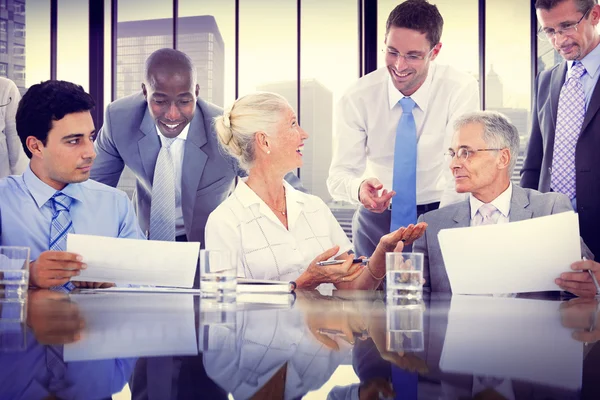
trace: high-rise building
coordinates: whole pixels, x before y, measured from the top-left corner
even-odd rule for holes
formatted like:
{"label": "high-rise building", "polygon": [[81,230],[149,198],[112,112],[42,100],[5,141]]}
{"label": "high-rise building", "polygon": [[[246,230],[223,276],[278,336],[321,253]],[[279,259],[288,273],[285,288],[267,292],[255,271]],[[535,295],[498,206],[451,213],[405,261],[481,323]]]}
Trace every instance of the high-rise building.
{"label": "high-rise building", "polygon": [[[331,198],[326,183],[332,156],[332,128],[333,96],[331,91],[315,79],[308,79],[301,82],[301,94],[300,125],[309,135],[304,147],[303,156],[304,163],[301,169],[300,178],[305,189],[310,193],[319,197],[327,203]],[[298,112],[297,101],[297,81],[287,81],[264,84],[258,87],[257,90],[277,93],[286,98],[294,110]]]}
{"label": "high-rise building", "polygon": [[[189,55],[197,70],[197,81],[200,87],[200,97],[219,106],[223,106],[224,96],[224,43],[214,17],[210,16],[178,17],[178,49]],[[145,60],[153,52],[158,49],[173,46],[172,33],[174,21],[170,18],[160,19],[119,22],[118,27],[117,51],[116,96],[119,98],[139,91],[143,78]]]}
{"label": "high-rise building", "polygon": [[25,22],[25,0],[0,0],[0,76],[13,80],[22,93],[26,91],[25,82],[25,72],[26,68],[25,59],[25,39],[26,35]]}
{"label": "high-rise building", "polygon": [[[224,95],[224,43],[218,27],[213,16],[178,17],[178,49],[190,57],[197,70],[197,82],[200,87],[200,98],[223,107]],[[140,91],[143,80],[145,60],[151,53],[161,48],[172,48],[173,44],[172,36],[173,20],[169,18],[161,19],[119,22],[118,27],[117,51],[116,96],[120,98]],[[135,187],[135,177],[129,169],[125,168],[118,185],[119,189],[124,190],[131,197]]]}
{"label": "high-rise building", "polygon": [[485,91],[486,99],[486,108],[494,109],[503,107],[503,84],[498,74],[494,70],[492,65],[491,65],[487,75],[486,82],[486,93]]}

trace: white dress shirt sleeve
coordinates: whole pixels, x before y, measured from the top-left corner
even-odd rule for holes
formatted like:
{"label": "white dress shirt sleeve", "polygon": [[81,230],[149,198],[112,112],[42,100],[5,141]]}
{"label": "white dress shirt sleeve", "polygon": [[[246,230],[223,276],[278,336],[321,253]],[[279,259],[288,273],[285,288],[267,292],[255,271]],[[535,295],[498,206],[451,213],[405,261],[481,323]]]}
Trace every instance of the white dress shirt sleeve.
{"label": "white dress shirt sleeve", "polygon": [[333,214],[327,206],[323,202],[324,209],[328,216],[329,229],[333,245],[338,245],[340,248],[338,253],[336,256],[346,253],[354,248],[350,241]]}
{"label": "white dress shirt sleeve", "polygon": [[[447,131],[446,133],[447,143],[445,143],[444,148],[447,149],[451,146],[452,138],[454,134],[454,124],[458,118],[467,113],[479,111],[480,109],[479,89],[475,80],[469,82],[456,92],[449,104],[450,112],[449,119],[446,127]],[[455,182],[452,172],[449,167],[446,170],[446,185],[440,201],[440,207],[466,200],[468,195],[465,193],[457,193],[455,189]]]}
{"label": "white dress shirt sleeve", "polygon": [[351,96],[345,95],[340,101],[337,108],[335,130],[333,140],[333,149],[332,160],[327,181],[328,190],[335,200],[351,202],[355,204],[360,204],[358,196],[359,187],[363,180],[362,176],[365,170],[367,157],[366,148],[367,135],[364,121]]}

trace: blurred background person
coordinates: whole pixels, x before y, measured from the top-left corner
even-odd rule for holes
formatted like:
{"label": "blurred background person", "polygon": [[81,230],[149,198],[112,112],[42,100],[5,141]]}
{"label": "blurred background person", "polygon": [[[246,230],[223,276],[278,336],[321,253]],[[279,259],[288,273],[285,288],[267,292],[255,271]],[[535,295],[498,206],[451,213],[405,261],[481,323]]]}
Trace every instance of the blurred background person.
{"label": "blurred background person", "polygon": [[18,105],[21,97],[17,87],[14,82],[6,78],[0,77],[0,179],[9,175],[17,175],[23,173],[28,164],[28,160],[23,149],[20,139],[17,133],[15,117]]}

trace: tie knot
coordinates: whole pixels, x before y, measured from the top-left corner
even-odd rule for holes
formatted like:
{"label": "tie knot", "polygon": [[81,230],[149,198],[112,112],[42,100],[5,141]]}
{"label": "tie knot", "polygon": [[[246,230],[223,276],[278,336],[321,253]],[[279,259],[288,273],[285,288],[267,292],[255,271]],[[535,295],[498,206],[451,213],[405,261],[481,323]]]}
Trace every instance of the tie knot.
{"label": "tie knot", "polygon": [[581,62],[574,62],[569,72],[569,78],[579,79],[586,72],[585,68]]}
{"label": "tie knot", "polygon": [[485,204],[483,204],[479,209],[478,211],[483,218],[483,219],[487,219],[490,218],[497,209],[493,204],[489,203]]}
{"label": "tie knot", "polygon": [[403,112],[404,113],[411,113],[416,104],[414,100],[409,97],[405,97],[399,100],[400,107],[401,105]]}
{"label": "tie knot", "polygon": [[53,203],[53,205],[55,212],[66,211],[64,210],[69,211],[71,203],[72,203],[72,198],[71,198],[60,191],[55,193],[51,199]]}
{"label": "tie knot", "polygon": [[172,144],[177,138],[169,138],[162,136],[161,139],[162,147],[169,149]]}

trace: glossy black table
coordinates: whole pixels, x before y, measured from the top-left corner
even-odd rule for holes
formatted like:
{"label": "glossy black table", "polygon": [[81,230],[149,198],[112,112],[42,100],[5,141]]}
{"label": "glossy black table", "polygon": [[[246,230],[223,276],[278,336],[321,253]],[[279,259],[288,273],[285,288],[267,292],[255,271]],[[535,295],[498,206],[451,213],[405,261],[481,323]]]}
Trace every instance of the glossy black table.
{"label": "glossy black table", "polygon": [[186,294],[75,293],[67,295],[45,291],[30,291],[26,299],[0,298],[0,399],[106,399],[121,391],[128,382],[134,399],[373,399],[388,398],[411,399],[600,399],[600,346],[594,343],[600,337],[598,301],[533,295],[526,298],[427,295],[422,301],[386,299],[382,292],[334,292],[334,296],[323,296],[316,292],[299,292],[294,295],[258,296],[235,303],[223,303]]}

